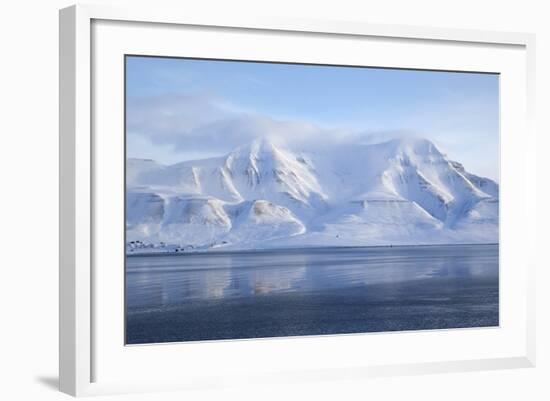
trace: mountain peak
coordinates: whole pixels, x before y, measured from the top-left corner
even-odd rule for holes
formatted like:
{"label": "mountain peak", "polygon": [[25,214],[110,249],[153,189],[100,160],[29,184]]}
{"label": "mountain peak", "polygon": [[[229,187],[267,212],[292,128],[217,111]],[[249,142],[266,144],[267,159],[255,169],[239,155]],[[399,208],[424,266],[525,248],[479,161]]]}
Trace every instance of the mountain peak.
{"label": "mountain peak", "polygon": [[444,156],[444,155],[433,142],[425,138],[419,137],[404,137],[391,140],[387,142],[391,144],[396,147],[394,148],[409,154],[423,155],[428,156]]}
{"label": "mountain peak", "polygon": [[247,145],[245,145],[245,148],[249,149],[251,153],[257,154],[265,152],[270,153],[277,150],[278,148],[272,139],[265,137],[258,137],[251,142]]}
{"label": "mountain peak", "polygon": [[255,139],[251,142],[245,144],[238,147],[229,153],[225,158],[232,159],[242,157],[246,157],[252,160],[255,159],[259,159],[261,154],[271,154],[278,150],[277,146],[268,138],[260,137]]}

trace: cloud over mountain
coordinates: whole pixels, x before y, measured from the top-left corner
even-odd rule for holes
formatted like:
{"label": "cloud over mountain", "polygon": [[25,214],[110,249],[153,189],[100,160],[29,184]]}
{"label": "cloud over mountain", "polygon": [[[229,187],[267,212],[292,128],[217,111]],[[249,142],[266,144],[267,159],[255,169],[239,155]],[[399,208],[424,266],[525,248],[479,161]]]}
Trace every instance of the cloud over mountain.
{"label": "cloud over mountain", "polygon": [[171,94],[129,101],[127,105],[127,133],[134,141],[139,137],[157,145],[168,146],[176,153],[181,153],[184,160],[187,152],[227,153],[241,144],[251,142],[257,139],[268,139],[274,143],[289,144],[298,146],[321,140],[328,146],[335,142],[354,139],[363,134],[346,130],[325,128],[306,121],[277,119],[238,108],[213,96],[202,94],[189,95]]}

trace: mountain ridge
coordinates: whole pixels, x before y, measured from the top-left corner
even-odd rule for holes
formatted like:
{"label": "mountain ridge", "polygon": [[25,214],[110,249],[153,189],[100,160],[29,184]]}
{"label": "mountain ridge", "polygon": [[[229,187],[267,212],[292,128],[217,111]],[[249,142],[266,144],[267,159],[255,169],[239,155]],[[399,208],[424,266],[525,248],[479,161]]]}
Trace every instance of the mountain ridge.
{"label": "mountain ridge", "polygon": [[[330,148],[292,149],[262,138],[241,146],[222,156],[167,165],[144,159],[127,159],[127,240],[140,245],[128,247],[130,252],[148,249],[210,249],[214,248],[241,249],[274,248],[284,246],[322,246],[498,242],[498,182],[467,172],[463,165],[450,159],[429,140],[422,138],[401,138],[378,143],[357,145],[341,144]],[[248,217],[244,226],[241,220],[245,209]]]}

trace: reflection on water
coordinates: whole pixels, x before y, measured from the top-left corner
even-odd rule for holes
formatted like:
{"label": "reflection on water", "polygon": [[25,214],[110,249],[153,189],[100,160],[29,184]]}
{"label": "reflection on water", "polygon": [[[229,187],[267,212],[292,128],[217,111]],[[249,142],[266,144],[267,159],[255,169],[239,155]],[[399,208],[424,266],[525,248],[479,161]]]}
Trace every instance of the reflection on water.
{"label": "reflection on water", "polygon": [[498,245],[401,247],[385,248],[334,248],[178,255],[135,257],[127,257],[127,287],[126,340],[127,344],[307,335],[470,327],[491,327],[499,324],[498,297]]}
{"label": "reflection on water", "polygon": [[327,290],[367,288],[373,285],[388,283],[400,283],[439,277],[450,279],[455,278],[498,277],[498,245],[493,245],[459,246],[355,248],[334,248],[199,254],[192,254],[173,256],[133,256],[127,258],[127,307],[155,309],[203,300],[228,299],[258,297],[268,294],[287,293],[321,293]]}

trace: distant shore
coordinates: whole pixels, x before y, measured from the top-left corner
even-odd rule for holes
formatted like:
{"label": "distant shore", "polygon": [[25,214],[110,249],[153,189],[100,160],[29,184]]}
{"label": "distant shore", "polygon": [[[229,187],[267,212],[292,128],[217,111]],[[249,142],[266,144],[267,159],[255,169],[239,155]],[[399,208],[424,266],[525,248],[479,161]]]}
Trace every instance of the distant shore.
{"label": "distant shore", "polygon": [[238,249],[230,250],[217,248],[205,250],[180,251],[138,252],[126,253],[126,257],[169,256],[186,256],[212,254],[219,254],[260,253],[289,252],[301,250],[329,250],[339,249],[343,250],[347,249],[388,248],[412,248],[439,247],[462,246],[478,246],[499,245],[499,243],[451,243],[443,244],[422,244],[388,245],[343,246],[307,246],[295,247],[273,248],[249,249]]}

